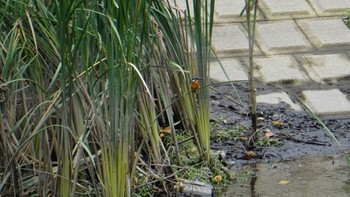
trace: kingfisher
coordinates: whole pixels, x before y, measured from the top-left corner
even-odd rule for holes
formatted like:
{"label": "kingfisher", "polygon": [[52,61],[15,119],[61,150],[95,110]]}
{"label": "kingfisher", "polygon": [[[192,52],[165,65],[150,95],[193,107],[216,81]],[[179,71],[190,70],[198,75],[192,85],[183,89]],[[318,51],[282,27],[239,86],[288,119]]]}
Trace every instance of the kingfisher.
{"label": "kingfisher", "polygon": [[200,86],[199,80],[201,79],[197,77],[193,77],[191,81],[190,87],[191,87],[192,92],[197,93],[198,93],[198,90]]}

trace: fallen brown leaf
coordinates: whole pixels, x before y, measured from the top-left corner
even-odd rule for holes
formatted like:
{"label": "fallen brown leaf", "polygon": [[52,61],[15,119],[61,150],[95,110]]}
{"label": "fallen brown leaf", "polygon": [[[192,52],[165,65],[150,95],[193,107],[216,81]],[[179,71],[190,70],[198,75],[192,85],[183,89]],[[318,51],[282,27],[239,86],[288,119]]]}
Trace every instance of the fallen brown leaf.
{"label": "fallen brown leaf", "polygon": [[264,135],[266,138],[270,138],[270,137],[274,136],[274,133],[268,130],[267,130]]}
{"label": "fallen brown leaf", "polygon": [[166,127],[162,129],[161,129],[159,133],[160,133],[160,137],[164,137],[166,135],[170,133],[170,127]]}
{"label": "fallen brown leaf", "polygon": [[283,123],[279,121],[272,121],[272,125],[280,127],[283,126]]}

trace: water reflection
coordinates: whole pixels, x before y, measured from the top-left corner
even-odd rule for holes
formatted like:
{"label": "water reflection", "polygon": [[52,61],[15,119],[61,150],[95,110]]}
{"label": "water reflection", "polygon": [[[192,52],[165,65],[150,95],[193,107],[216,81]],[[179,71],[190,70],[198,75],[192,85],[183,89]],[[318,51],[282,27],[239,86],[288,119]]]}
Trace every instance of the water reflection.
{"label": "water reflection", "polygon": [[[249,196],[254,197],[278,197],[282,196],[295,197],[324,197],[328,196],[333,197],[338,197],[350,196],[350,168],[348,167],[344,158],[340,156],[313,156],[311,157],[304,157],[293,161],[289,161],[273,164],[257,164],[255,168],[252,166],[245,166],[244,168],[237,172],[237,177],[241,176],[240,173],[244,172],[246,175],[247,169],[252,172],[249,178],[237,183],[228,188],[228,191],[219,196],[241,196],[245,197]],[[280,184],[279,181],[288,181],[288,184]]]}

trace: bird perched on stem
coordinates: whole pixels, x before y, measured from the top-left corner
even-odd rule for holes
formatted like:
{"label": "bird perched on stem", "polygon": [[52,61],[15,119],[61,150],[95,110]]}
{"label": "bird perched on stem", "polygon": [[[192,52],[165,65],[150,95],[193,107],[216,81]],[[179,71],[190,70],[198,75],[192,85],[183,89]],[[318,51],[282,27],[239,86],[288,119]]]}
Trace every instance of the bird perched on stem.
{"label": "bird perched on stem", "polygon": [[193,77],[191,81],[190,87],[191,87],[192,92],[197,93],[198,93],[198,90],[200,86],[199,80],[201,79],[197,77]]}

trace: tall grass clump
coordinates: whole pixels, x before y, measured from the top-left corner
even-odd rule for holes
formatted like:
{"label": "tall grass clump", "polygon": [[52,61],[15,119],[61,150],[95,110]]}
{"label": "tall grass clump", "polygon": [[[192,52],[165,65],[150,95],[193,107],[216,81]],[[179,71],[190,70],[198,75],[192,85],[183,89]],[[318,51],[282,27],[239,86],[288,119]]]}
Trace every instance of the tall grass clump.
{"label": "tall grass clump", "polygon": [[[198,154],[204,159],[209,160],[209,95],[207,87],[210,55],[209,50],[213,19],[214,2],[193,0],[186,3],[194,5],[194,15],[186,15],[172,3],[160,1],[131,1],[127,0],[75,1],[64,0],[52,1],[27,0],[23,1],[0,1],[0,56],[0,149],[4,155],[0,157],[0,196],[131,196],[138,188],[150,181],[167,194],[171,185],[170,179],[177,171],[181,165],[181,148],[177,136],[179,131],[190,132],[198,149]],[[189,85],[193,76],[201,77],[201,87],[198,94],[191,91]],[[163,132],[167,135],[167,141],[159,135]]]}
{"label": "tall grass clump", "polygon": [[[209,120],[210,116],[209,105],[209,90],[207,86],[209,83],[210,57],[211,41],[214,19],[214,11],[215,1],[206,1],[194,0],[193,3],[193,23],[190,23],[190,34],[193,40],[195,38],[194,45],[196,54],[195,56],[196,66],[194,66],[193,73],[198,73],[199,78],[202,79],[202,84],[204,88],[201,88],[197,98],[198,106],[197,115],[196,113],[197,123],[196,128],[198,131],[199,138],[202,148],[205,152],[205,157],[208,161],[210,158],[210,128]],[[188,10],[190,10],[188,6]]]}

